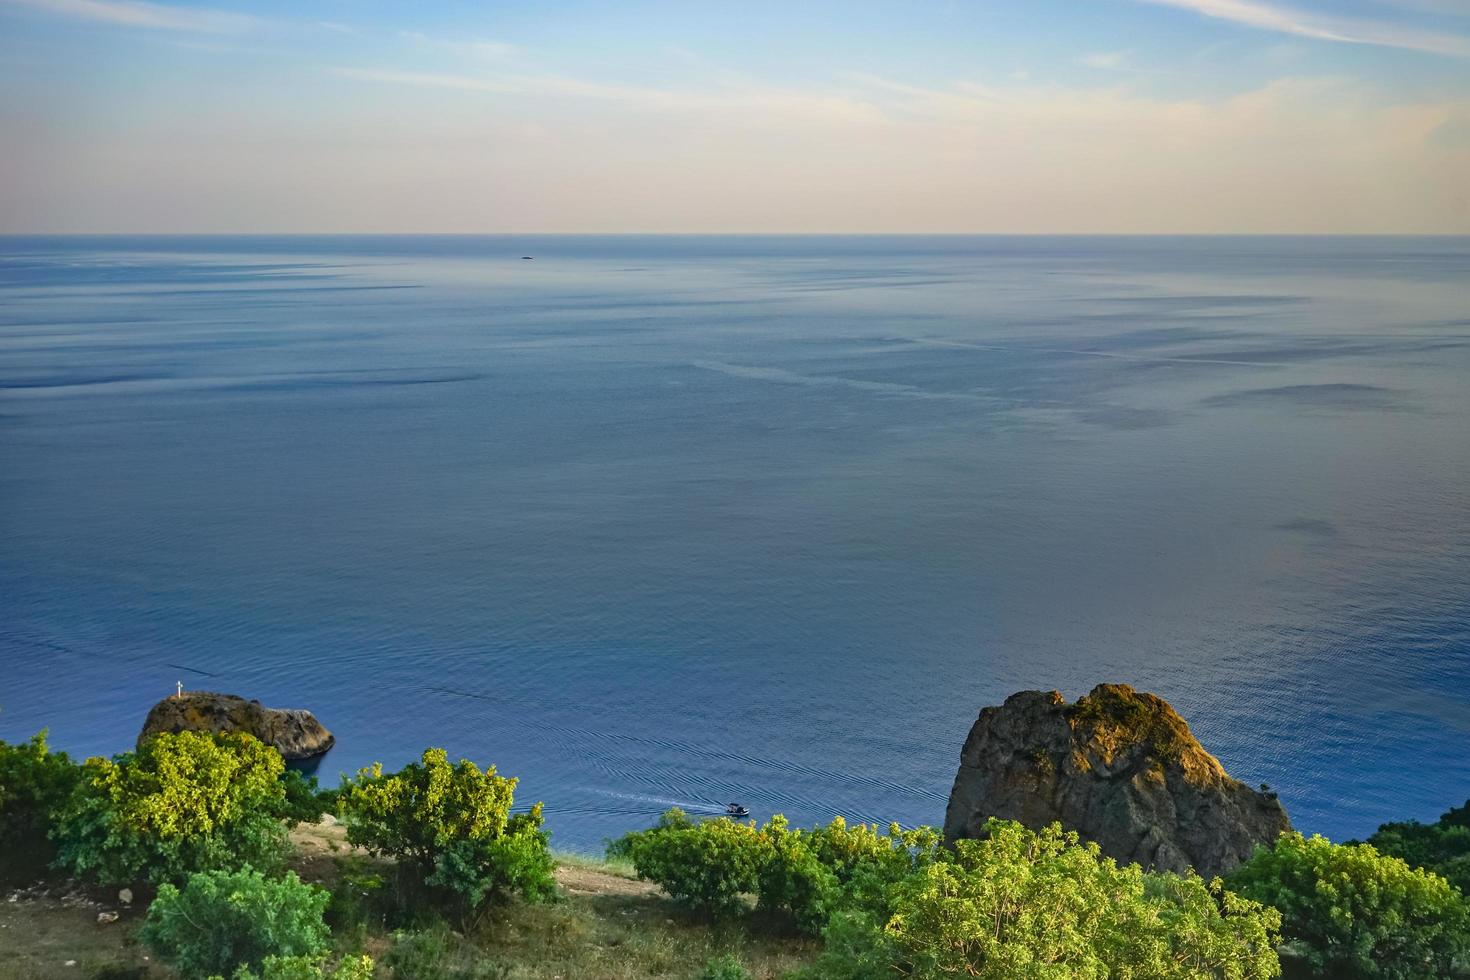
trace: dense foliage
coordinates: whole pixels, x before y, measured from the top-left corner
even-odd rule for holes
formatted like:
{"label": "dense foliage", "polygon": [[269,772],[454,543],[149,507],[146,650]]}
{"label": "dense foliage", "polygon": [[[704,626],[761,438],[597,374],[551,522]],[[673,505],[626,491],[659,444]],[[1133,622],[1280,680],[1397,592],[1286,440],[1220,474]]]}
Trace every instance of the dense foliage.
{"label": "dense foliage", "polygon": [[972,977],[1000,980],[1116,978],[1254,980],[1280,975],[1274,944],[1279,914],[1194,877],[1147,874],[1134,865],[1120,867],[1055,824],[1037,834],[1010,822],[990,821],[987,839],[957,841],[952,857],[932,862],[897,883],[888,893],[886,909],[851,908],[835,916],[827,932],[827,951],[808,975],[827,979]]}
{"label": "dense foliage", "polygon": [[743,896],[756,891],[761,871],[771,858],[771,843],[752,823],[739,823],[725,818],[694,822],[679,808],[668,810],[654,828],[629,834],[608,846],[610,857],[629,860],[640,878],[658,883],[675,900],[696,914],[708,917],[728,915],[744,909]]}
{"label": "dense foliage", "polygon": [[[188,979],[228,974],[239,967],[256,968],[269,957],[320,957],[326,953],[329,934],[322,917],[329,898],[325,891],[302,883],[293,872],[274,881],[253,870],[229,872],[209,871],[191,875],[182,891],[171,884],[161,885],[138,934],[141,941]],[[304,966],[298,962],[293,965],[278,963],[265,968],[284,976],[294,976],[286,970]]]}
{"label": "dense foliage", "polygon": [[243,965],[233,975],[232,980],[373,980],[375,969],[372,958],[365,955],[345,957],[334,965],[329,965],[324,958],[312,956],[268,956],[262,961],[259,973]]}
{"label": "dense foliage", "polygon": [[510,814],[517,779],[498,776],[493,766],[482,771],[467,759],[451,766],[443,749],[428,749],[418,762],[387,776],[378,765],[362,770],[356,779],[343,786],[338,802],[350,842],[379,855],[394,858],[400,873],[400,886],[408,892],[425,892],[435,903],[465,919],[493,900],[512,893],[533,900],[551,897],[555,892],[552,861],[539,803],[525,813]]}
{"label": "dense foliage", "polygon": [[893,823],[884,834],[876,825],[858,824],[850,826],[839,816],[828,824],[807,830],[791,830],[784,816],[776,815],[760,831],[771,843],[771,856],[759,874],[758,903],[762,910],[786,913],[799,930],[815,935],[823,930],[833,913],[845,908],[884,909],[892,886],[943,857],[940,833],[927,826],[905,831]]}
{"label": "dense foliage", "polygon": [[[608,848],[692,913],[711,918],[746,916],[753,925],[823,937],[822,954],[802,975],[810,980],[967,977],[1030,980],[1262,980],[1280,975],[1277,942],[1314,976],[1364,980],[1430,980],[1470,969],[1470,903],[1456,886],[1470,879],[1469,802],[1432,824],[1386,823],[1366,845],[1343,845],[1287,833],[1220,883],[1120,866],[1057,825],[1035,833],[1014,823],[991,821],[983,838],[945,847],[932,827],[907,830],[844,822],[796,830],[779,814],[763,826],[724,818],[697,820],[670,809],[653,828],[628,834]],[[375,967],[368,956],[328,959],[327,893],[280,871],[290,821],[315,821],[328,806],[341,812],[350,842],[392,862],[392,870],[362,855],[347,859],[331,905],[334,926],[344,935],[396,922],[423,925],[427,908],[469,920],[496,901],[515,894],[534,900],[554,896],[553,863],[539,805],[512,814],[516,781],[431,749],[396,774],[374,765],[330,794],[285,766],[278,752],[247,735],[165,734],[146,740],[136,752],[78,765],[47,747],[44,732],[21,744],[0,743],[0,864],[19,853],[42,854],[49,835],[59,866],[110,885],[150,881],[161,886],[138,937],[185,978],[245,980],[369,980]],[[395,975],[437,980],[487,980],[508,968],[440,924],[398,936],[384,963]],[[749,976],[736,957],[710,959],[704,976],[721,980]]]}
{"label": "dense foliage", "polygon": [[1452,809],[1441,816],[1436,823],[1428,824],[1412,821],[1383,824],[1367,841],[1382,853],[1400,858],[1412,866],[1429,870],[1445,878],[1470,897],[1470,800],[1465,805]]}
{"label": "dense foliage", "polygon": [[307,776],[295,769],[287,768],[282,774],[281,781],[284,799],[281,810],[282,815],[288,824],[306,823],[310,824],[319,822],[323,816],[335,810],[338,790],[320,790],[316,776]]}
{"label": "dense foliage", "polygon": [[1122,868],[1056,825],[1038,834],[1013,823],[992,820],[986,840],[958,842],[953,851],[944,849],[932,828],[887,831],[838,821],[809,830],[793,830],[781,816],[762,827],[721,818],[697,822],[672,810],[652,829],[630,834],[610,846],[610,855],[630,859],[640,877],[654,881],[691,912],[724,916],[744,910],[752,893],[763,911],[785,913],[801,931],[824,933],[828,949],[810,976],[825,978],[931,977],[1056,978],[1112,977],[1249,980],[1279,975],[1274,945],[1280,914],[1192,876],[1150,875],[1133,865]]}
{"label": "dense foliage", "polygon": [[46,732],[42,731],[27,741],[12,745],[0,740],[0,877],[37,862],[44,864],[49,858],[50,849],[47,838],[56,812],[71,794],[80,777],[80,770],[64,752],[51,752],[46,743]]}
{"label": "dense foliage", "polygon": [[285,849],[283,759],[277,751],[246,734],[160,733],[144,742],[136,753],[126,753],[112,759],[90,758],[52,833],[60,863],[75,874],[108,883],[181,882],[191,873],[214,869],[231,870],[247,866],[266,869],[278,867]]}
{"label": "dense foliage", "polygon": [[629,860],[640,877],[654,882],[691,912],[706,917],[728,916],[746,910],[746,895],[756,895],[760,910],[787,917],[798,930],[817,935],[838,906],[879,901],[888,885],[936,859],[940,851],[940,836],[929,827],[905,832],[894,824],[886,835],[870,824],[849,826],[840,816],[825,826],[796,831],[779,814],[763,827],[722,818],[694,822],[682,810],[672,809],[653,828],[628,834],[608,846],[610,857]]}
{"label": "dense foliage", "polygon": [[1428,980],[1452,976],[1457,961],[1470,953],[1470,910],[1461,894],[1441,877],[1409,866],[1401,859],[1382,855],[1371,845],[1336,845],[1318,835],[1308,839],[1297,832],[1281,836],[1274,848],[1261,848],[1228,878],[1231,889],[1282,911],[1284,936],[1298,943],[1312,968],[1325,976],[1393,980]]}

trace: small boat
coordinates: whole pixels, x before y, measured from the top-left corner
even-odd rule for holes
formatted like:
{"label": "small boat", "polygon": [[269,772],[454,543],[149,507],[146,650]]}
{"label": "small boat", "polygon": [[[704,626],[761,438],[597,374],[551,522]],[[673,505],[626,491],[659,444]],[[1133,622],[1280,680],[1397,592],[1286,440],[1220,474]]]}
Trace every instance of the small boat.
{"label": "small boat", "polygon": [[534,257],[529,255],[523,255],[521,260],[533,260]]}
{"label": "small boat", "polygon": [[750,813],[749,809],[745,806],[737,803],[729,803],[726,807],[725,814],[730,817],[741,818],[748,817]]}

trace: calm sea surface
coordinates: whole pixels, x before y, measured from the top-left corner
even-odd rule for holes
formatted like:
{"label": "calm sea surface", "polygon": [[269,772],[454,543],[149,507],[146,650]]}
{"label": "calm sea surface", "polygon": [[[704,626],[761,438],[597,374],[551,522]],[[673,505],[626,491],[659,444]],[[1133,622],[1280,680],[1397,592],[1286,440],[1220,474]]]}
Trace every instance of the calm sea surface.
{"label": "calm sea surface", "polygon": [[1101,681],[1127,682],[1169,698],[1235,776],[1277,788],[1299,827],[1345,839],[1392,818],[1429,818],[1470,796],[1470,239],[421,237],[0,239],[0,739],[49,726],[55,744],[84,756],[128,749],[147,709],[177,682],[313,709],[340,739],[321,768],[326,780],[375,760],[397,767],[431,744],[522,777],[520,800],[543,799],[557,845],[586,850],[674,805],[705,813],[742,800],[758,815],[940,822],[961,743],[979,708],[1022,688],[1056,688],[1073,698]]}

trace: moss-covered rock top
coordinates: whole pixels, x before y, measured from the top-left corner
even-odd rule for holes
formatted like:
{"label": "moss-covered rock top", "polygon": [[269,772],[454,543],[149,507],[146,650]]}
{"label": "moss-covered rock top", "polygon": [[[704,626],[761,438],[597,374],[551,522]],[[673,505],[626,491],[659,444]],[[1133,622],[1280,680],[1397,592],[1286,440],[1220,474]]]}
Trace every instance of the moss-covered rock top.
{"label": "moss-covered rock top", "polygon": [[1163,698],[1119,684],[1101,684],[1072,704],[1059,692],[1026,691],[1012,695],[1002,705],[983,708],[965,744],[946,816],[945,833],[950,839],[977,835],[989,816],[1017,820],[1034,828],[1056,821],[1099,843],[1109,856],[1165,870],[1182,871],[1191,866],[1207,877],[1227,870],[1247,858],[1257,843],[1271,841],[1291,824],[1275,795],[1256,791],[1229,776],[1220,762],[1199,743],[1182,717]]}

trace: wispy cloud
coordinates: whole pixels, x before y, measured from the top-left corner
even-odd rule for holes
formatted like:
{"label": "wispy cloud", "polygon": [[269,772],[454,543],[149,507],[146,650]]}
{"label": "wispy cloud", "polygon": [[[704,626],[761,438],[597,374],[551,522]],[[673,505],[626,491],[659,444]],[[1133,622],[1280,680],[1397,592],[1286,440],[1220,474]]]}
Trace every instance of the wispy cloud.
{"label": "wispy cloud", "polygon": [[332,74],[355,80],[393,84],[492,92],[514,92],[524,90],[512,82],[454,74],[340,67],[331,69]]}
{"label": "wispy cloud", "polygon": [[[1256,232],[1459,232],[1470,228],[1463,175],[1470,171],[1470,145],[1435,135],[1470,115],[1470,99],[1398,101],[1342,80],[1284,79],[1236,96],[1204,99],[1150,96],[1125,86],[935,84],[857,74],[782,88],[767,81],[737,87],[709,79],[661,88],[610,84],[604,80],[494,70],[435,73],[362,66],[337,70],[360,85],[403,85],[395,99],[354,99],[362,112],[307,140],[275,122],[205,112],[188,128],[166,121],[101,132],[36,120],[0,159],[0,227],[291,230],[800,231]],[[337,86],[304,86],[308,95],[341,104]]]}
{"label": "wispy cloud", "polygon": [[1104,70],[1126,70],[1129,66],[1129,53],[1122,51],[1100,52],[1087,54],[1080,59],[1080,63],[1088,67]]}
{"label": "wispy cloud", "polygon": [[1470,57],[1470,37],[1453,33],[1418,29],[1380,21],[1333,17],[1255,0],[1140,0],[1142,2],[1188,10],[1210,18],[1228,21],[1252,27],[1332,42],[1383,46],[1458,57]]}
{"label": "wispy cloud", "polygon": [[503,59],[516,54],[518,50],[514,45],[494,40],[476,39],[457,39],[433,37],[414,31],[399,31],[399,37],[420,46],[452,51],[464,55],[490,59]]}
{"label": "wispy cloud", "polygon": [[1470,4],[1463,0],[1379,0],[1391,6],[1440,14],[1449,14],[1470,17]]}
{"label": "wispy cloud", "polygon": [[[769,114],[773,119],[804,115],[825,119],[872,120],[882,116],[875,106],[865,101],[858,101],[841,94],[750,85],[721,84],[697,88],[658,88],[616,84],[560,75],[502,73],[470,74],[406,71],[390,69],[334,67],[327,70],[337,76],[363,82],[623,103],[631,107],[658,110],[694,110],[708,112],[741,112],[758,117]],[[914,96],[933,96],[928,90],[912,88],[906,90]]]}
{"label": "wispy cloud", "polygon": [[5,5],[27,7],[59,16],[139,28],[206,33],[236,33],[251,29],[259,24],[258,19],[245,15],[202,8],[190,8],[145,2],[141,0],[0,0]]}

